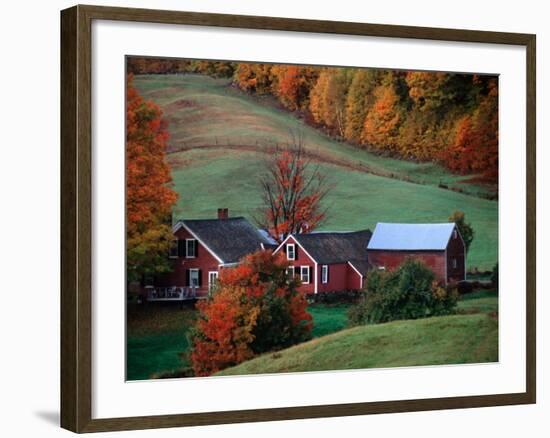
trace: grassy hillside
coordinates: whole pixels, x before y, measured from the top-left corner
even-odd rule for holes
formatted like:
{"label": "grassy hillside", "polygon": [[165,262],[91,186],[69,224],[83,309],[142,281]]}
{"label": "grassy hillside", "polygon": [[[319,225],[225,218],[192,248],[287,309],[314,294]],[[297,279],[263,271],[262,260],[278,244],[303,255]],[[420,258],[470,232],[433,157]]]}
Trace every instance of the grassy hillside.
{"label": "grassy hillside", "polygon": [[[335,187],[327,198],[330,209],[329,217],[323,229],[352,230],[368,227],[373,228],[377,221],[413,222],[445,221],[454,209],[464,210],[477,233],[468,258],[468,265],[490,270],[498,257],[498,203],[477,197],[473,195],[487,192],[488,188],[464,183],[465,178],[451,174],[434,163],[417,163],[380,157],[352,146],[334,141],[283,110],[278,109],[270,98],[260,99],[247,95],[228,86],[227,80],[219,80],[199,75],[152,75],[135,77],[136,88],[147,98],[153,100],[161,106],[168,121],[171,136],[169,160],[172,166],[176,189],[180,195],[177,215],[189,218],[214,217],[217,207],[229,207],[231,215],[252,216],[259,206],[258,175],[262,167],[262,162],[275,144],[288,141],[289,130],[299,129],[303,132],[310,155],[328,174]],[[439,183],[468,190],[472,196],[439,188]]]}
{"label": "grassy hillside", "polygon": [[231,368],[222,371],[217,375],[235,375],[269,373],[314,371],[392,367],[447,364],[482,363],[498,361],[498,320],[486,314],[474,314],[431,318],[411,321],[400,321],[377,325],[363,326],[345,330],[304,343],[276,353],[269,353]]}

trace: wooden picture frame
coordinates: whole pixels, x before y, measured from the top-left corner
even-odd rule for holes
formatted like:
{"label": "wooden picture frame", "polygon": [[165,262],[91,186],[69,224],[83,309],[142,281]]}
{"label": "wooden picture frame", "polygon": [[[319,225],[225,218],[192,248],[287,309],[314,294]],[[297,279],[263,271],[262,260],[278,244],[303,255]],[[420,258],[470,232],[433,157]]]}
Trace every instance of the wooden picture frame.
{"label": "wooden picture frame", "polygon": [[[536,35],[525,34],[324,21],[281,18],[88,6],[77,6],[61,11],[61,426],[75,432],[89,432],[297,419],[432,410],[536,403],[536,260],[535,227],[536,215],[535,98],[536,84],[535,73]],[[92,419],[92,269],[92,216],[91,212],[92,194],[91,118],[92,96],[91,88],[92,44],[91,26],[93,20],[107,20],[286,31],[462,42],[469,42],[524,46],[526,50],[527,106],[526,120],[527,170],[526,216],[527,226],[526,267],[527,277],[526,292],[526,392],[519,393],[373,402],[169,415]]]}

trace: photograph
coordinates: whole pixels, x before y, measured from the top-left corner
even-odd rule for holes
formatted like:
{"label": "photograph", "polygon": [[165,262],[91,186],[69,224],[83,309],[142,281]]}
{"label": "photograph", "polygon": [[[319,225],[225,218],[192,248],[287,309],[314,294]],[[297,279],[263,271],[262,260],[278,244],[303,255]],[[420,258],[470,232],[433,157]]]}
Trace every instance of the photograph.
{"label": "photograph", "polygon": [[126,381],[189,378],[494,363],[499,361],[499,75],[480,72],[425,71],[381,68],[154,57],[127,55],[125,80],[126,346]]}

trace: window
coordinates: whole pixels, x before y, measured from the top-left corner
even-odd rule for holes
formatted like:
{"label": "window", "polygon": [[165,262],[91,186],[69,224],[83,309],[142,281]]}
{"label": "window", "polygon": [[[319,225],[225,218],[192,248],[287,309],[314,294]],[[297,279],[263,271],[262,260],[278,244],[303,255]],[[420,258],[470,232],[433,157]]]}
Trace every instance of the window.
{"label": "window", "polygon": [[457,239],[458,235],[457,231],[455,228],[453,231],[453,238],[456,239]]}
{"label": "window", "polygon": [[302,283],[307,284],[311,283],[310,282],[310,267],[308,266],[301,266],[300,270],[301,278]]}
{"label": "window", "polygon": [[194,287],[198,287],[200,286],[200,282],[199,269],[190,269],[189,272],[189,286]]}
{"label": "window", "polygon": [[287,269],[287,274],[290,279],[292,279],[294,278],[296,274],[295,273],[295,267],[293,266],[289,266]]}
{"label": "window", "polygon": [[169,257],[172,258],[177,258],[179,255],[179,241],[178,239],[174,239],[170,248]]}
{"label": "window", "polygon": [[295,260],[295,254],[296,256],[295,249],[295,244],[287,244],[286,248],[287,258],[289,260]]}
{"label": "window", "polygon": [[196,256],[196,240],[194,239],[186,239],[186,258],[195,258]]}
{"label": "window", "polygon": [[328,265],[322,265],[321,274],[321,282],[324,284],[328,283],[328,272],[329,268]]}
{"label": "window", "polygon": [[452,260],[453,269],[456,269],[457,267],[457,260],[458,259],[454,258]]}
{"label": "window", "polygon": [[216,285],[216,284],[218,277],[218,272],[216,271],[210,271],[208,274],[208,287],[209,291],[212,291]]}

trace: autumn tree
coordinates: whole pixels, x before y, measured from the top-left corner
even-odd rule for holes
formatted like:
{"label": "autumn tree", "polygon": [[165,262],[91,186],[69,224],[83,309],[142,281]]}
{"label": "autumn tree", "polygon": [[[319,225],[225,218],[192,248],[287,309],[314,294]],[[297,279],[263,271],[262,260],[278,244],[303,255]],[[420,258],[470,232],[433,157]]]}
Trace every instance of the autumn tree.
{"label": "autumn tree", "polygon": [[170,268],[167,255],[173,240],[170,221],[171,211],[177,199],[177,194],[172,190],[170,169],[165,160],[165,153],[168,136],[167,126],[159,107],[151,101],[144,101],[132,84],[132,75],[127,78],[126,137],[126,207],[127,241],[127,273],[128,281],[140,281],[143,276],[167,271]]}
{"label": "autumn tree", "polygon": [[448,218],[449,222],[455,223],[461,235],[465,245],[466,252],[468,252],[475,235],[474,229],[472,228],[471,224],[466,222],[465,217],[465,213],[461,211],[455,210],[452,215]]}
{"label": "autumn tree", "polygon": [[397,149],[397,144],[399,133],[399,127],[402,120],[402,115],[399,109],[399,98],[394,87],[390,82],[377,87],[374,91],[375,102],[372,108],[368,113],[365,120],[361,137],[361,140],[376,149],[393,151]]}
{"label": "autumn tree", "polygon": [[346,124],[344,132],[345,139],[357,144],[360,140],[363,127],[367,113],[374,103],[374,96],[373,91],[378,84],[378,79],[380,74],[377,70],[365,69],[358,69],[354,75],[348,91],[346,101],[345,116]]}
{"label": "autumn tree", "polygon": [[228,367],[233,366],[264,352],[285,348],[311,338],[312,317],[307,311],[307,302],[304,294],[298,292],[299,278],[286,275],[288,265],[282,253],[274,255],[269,251],[259,251],[245,257],[238,267],[222,269],[216,291],[210,299],[197,304],[199,313],[197,322],[192,334],[192,344],[191,361],[196,376],[206,376]]}
{"label": "autumn tree", "polygon": [[272,76],[272,83],[271,87],[273,93],[285,107],[292,111],[307,109],[309,102],[309,96],[312,88],[317,80],[319,73],[319,69],[314,67],[307,66],[287,65],[274,65],[271,70]]}
{"label": "autumn tree", "polygon": [[318,227],[326,219],[326,210],[322,205],[325,197],[331,188],[325,176],[318,166],[313,165],[307,157],[302,135],[293,135],[290,144],[281,150],[266,161],[264,172],[259,181],[262,193],[262,208],[256,220],[258,225],[266,229],[276,241],[280,242],[290,234],[310,232]]}
{"label": "autumn tree", "polygon": [[352,76],[350,69],[334,68],[322,70],[310,94],[309,108],[316,123],[323,125],[340,137],[344,137],[346,108],[346,99]]}

